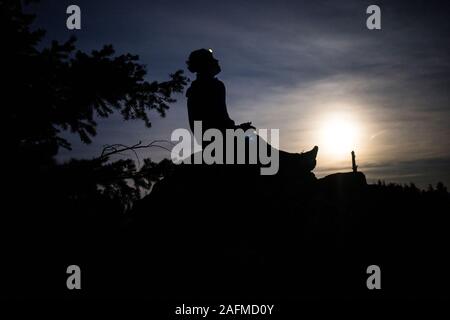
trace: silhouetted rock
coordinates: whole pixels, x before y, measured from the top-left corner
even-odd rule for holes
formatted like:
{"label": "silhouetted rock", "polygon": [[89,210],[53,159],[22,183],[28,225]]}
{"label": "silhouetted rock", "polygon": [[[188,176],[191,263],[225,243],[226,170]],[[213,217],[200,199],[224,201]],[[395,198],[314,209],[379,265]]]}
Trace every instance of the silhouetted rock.
{"label": "silhouetted rock", "polygon": [[364,189],[367,185],[366,176],[361,172],[349,172],[347,173],[337,173],[329,175],[323,178],[318,180],[318,187],[321,192],[336,192],[346,194],[354,192],[358,192]]}

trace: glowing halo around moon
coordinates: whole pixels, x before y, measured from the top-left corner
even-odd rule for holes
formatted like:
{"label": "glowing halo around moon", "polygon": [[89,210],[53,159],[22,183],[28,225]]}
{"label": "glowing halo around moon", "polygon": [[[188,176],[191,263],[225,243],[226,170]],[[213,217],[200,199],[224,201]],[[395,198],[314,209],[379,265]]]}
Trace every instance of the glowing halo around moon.
{"label": "glowing halo around moon", "polygon": [[357,149],[358,143],[361,135],[361,131],[357,121],[350,115],[336,113],[338,114],[332,114],[324,117],[319,132],[320,135],[319,142],[321,153],[325,155],[330,160],[344,160],[351,157],[350,156],[351,151]]}

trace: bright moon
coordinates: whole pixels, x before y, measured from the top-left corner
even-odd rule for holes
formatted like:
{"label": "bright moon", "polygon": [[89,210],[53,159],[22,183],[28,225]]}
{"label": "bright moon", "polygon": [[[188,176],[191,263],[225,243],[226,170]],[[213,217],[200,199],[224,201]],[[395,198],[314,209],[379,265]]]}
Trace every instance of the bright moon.
{"label": "bright moon", "polygon": [[360,132],[356,121],[351,117],[346,115],[336,114],[325,119],[320,131],[321,137],[321,152],[337,160],[348,158],[352,150],[356,149],[356,146]]}

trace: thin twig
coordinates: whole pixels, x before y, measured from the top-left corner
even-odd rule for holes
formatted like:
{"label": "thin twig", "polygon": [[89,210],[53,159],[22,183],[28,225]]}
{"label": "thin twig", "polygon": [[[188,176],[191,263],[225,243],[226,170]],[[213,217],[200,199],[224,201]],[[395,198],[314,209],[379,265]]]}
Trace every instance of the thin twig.
{"label": "thin twig", "polygon": [[155,147],[163,149],[170,152],[171,150],[156,143],[168,143],[172,145],[175,145],[171,142],[166,140],[155,140],[146,145],[142,145],[142,140],[132,146],[128,146],[121,144],[105,145],[99,158],[100,159],[105,159],[115,154],[120,154],[126,151],[132,151],[135,155],[138,162],[138,166],[140,167],[140,158],[135,150]]}

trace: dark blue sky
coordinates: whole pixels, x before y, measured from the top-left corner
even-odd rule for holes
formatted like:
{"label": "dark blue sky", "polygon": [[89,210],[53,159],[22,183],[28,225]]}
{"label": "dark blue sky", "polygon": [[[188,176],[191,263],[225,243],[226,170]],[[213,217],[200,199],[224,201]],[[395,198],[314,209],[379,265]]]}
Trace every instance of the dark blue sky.
{"label": "dark blue sky", "polygon": [[[98,1],[44,1],[29,8],[38,14],[36,25],[48,30],[46,41],[53,39],[65,40],[72,34],[77,35],[79,48],[85,50],[98,49],[104,44],[113,44],[117,52],[138,54],[149,70],[148,79],[165,80],[168,74],[178,69],[185,69],[185,61],[190,51],[204,47],[213,49],[224,71],[218,76],[226,84],[229,113],[236,122],[252,121],[259,128],[280,128],[281,148],[294,152],[306,150],[317,144],[321,147],[316,172],[318,176],[351,169],[350,150],[355,149],[361,170],[365,172],[370,180],[379,179],[400,182],[416,182],[421,186],[441,180],[450,185],[450,42],[450,6],[447,1],[279,1]],[[185,96],[179,94],[178,102],[171,107],[166,118],[162,119],[154,115],[152,128],[147,130],[141,122],[124,122],[118,116],[101,122],[93,145],[85,146],[73,138],[74,150],[60,153],[60,160],[76,157],[91,157],[99,154],[103,144],[118,143],[133,144],[140,140],[168,139],[175,128],[188,127]],[[82,12],[82,31],[66,30],[66,7],[71,4],[80,5]],[[382,30],[371,31],[366,28],[366,8],[371,4],[380,5],[382,12]],[[153,149],[147,154],[157,159],[167,155]]]}

